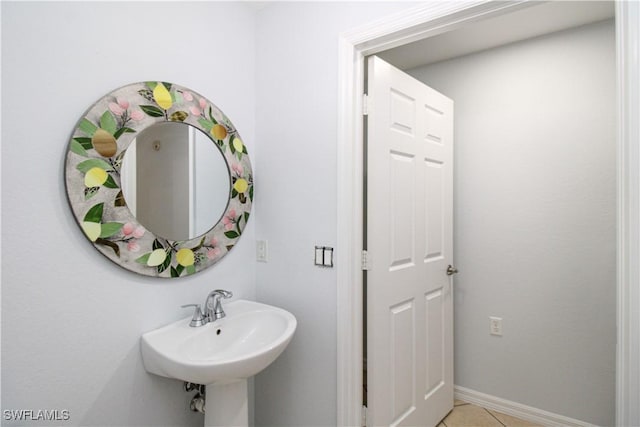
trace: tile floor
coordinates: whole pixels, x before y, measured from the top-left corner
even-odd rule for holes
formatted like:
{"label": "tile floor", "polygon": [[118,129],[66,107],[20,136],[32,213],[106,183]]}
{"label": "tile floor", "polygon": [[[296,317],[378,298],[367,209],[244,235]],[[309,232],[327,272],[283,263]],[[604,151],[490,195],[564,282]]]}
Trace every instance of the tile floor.
{"label": "tile floor", "polygon": [[442,422],[437,427],[538,427],[538,425],[492,410],[487,409],[471,404],[462,401],[456,400],[454,408]]}

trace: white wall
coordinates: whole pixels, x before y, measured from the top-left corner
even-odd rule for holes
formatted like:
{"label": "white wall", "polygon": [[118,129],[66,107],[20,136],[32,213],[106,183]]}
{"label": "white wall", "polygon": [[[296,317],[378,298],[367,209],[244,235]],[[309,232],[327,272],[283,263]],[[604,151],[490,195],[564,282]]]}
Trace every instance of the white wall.
{"label": "white wall", "polygon": [[241,3],[163,2],[2,2],[2,405],[2,409],[68,409],[72,418],[63,425],[166,426],[202,425],[203,416],[188,411],[188,395],[182,391],[182,383],[145,373],[139,353],[139,334],[189,314],[179,305],[203,300],[209,290],[219,287],[232,290],[238,297],[255,298],[254,229],[253,218],[236,248],[215,267],[187,279],[163,280],[139,276],[115,266],[91,246],[75,222],[67,204],[63,178],[63,163],[68,141],[77,120],[92,103],[115,88],[133,82],[156,79],[178,83],[202,93],[226,113],[240,131],[251,155],[254,151],[255,75],[255,11]]}
{"label": "white wall", "polygon": [[[256,425],[335,426],[336,411],[336,271],[312,266],[314,244],[336,245],[337,34],[412,4],[408,3],[275,3],[257,12],[239,3],[81,3],[2,3],[2,396],[2,409],[70,409],[72,418],[66,425],[202,425],[202,416],[191,414],[180,383],[144,373],[137,344],[141,333],[185,315],[179,304],[200,301],[214,286],[230,289],[237,295],[279,305],[296,314],[299,330],[285,354],[256,379]],[[576,37],[572,31],[549,44],[545,38],[521,44],[529,49],[508,47],[455,61],[483,64],[474,75],[464,66],[430,70],[430,77],[458,76],[461,80],[445,93],[456,100],[457,113],[462,116],[467,93],[481,105],[468,104],[467,150],[458,142],[457,256],[461,272],[457,280],[457,382],[461,385],[598,424],[611,424],[613,403],[614,299],[614,240],[613,34],[609,26]],[[67,206],[62,173],[65,148],[77,119],[95,100],[119,85],[149,79],[172,81],[197,90],[221,107],[240,131],[253,159],[257,182],[254,213],[240,245],[218,265],[191,278],[165,281],[139,276],[118,268],[93,249],[77,226]],[[254,237],[269,240],[269,263],[255,266]],[[505,336],[499,339],[488,337],[488,314],[505,318]],[[549,72],[561,66],[573,74],[569,83],[557,81]],[[510,95],[493,90],[513,81],[519,89]],[[493,66],[491,59],[513,62],[516,70]],[[542,124],[546,116],[564,119],[530,127],[529,115]],[[542,49],[553,54],[554,68],[540,57]],[[537,99],[547,100],[542,109],[529,107]],[[491,90],[483,99],[476,96],[482,86]],[[586,102],[587,95],[598,96],[598,102]],[[583,123],[597,124],[598,130],[587,129]],[[568,96],[582,102],[567,105]],[[514,96],[529,102],[515,105]],[[524,251],[513,242],[526,242]]]}
{"label": "white wall", "polygon": [[282,2],[269,5],[257,15],[257,97],[256,130],[259,142],[257,151],[256,218],[257,238],[269,240],[269,263],[257,265],[257,294],[259,300],[281,306],[291,311],[298,319],[298,330],[289,347],[273,365],[256,377],[256,425],[273,426],[336,426],[336,330],[336,271],[313,266],[314,244],[336,246],[336,197],[337,155],[336,151],[338,94],[337,81],[338,35],[342,32],[413,5],[405,2],[361,2],[344,3],[322,2]]}
{"label": "white wall", "polygon": [[[455,263],[460,272],[456,277],[455,332],[455,383],[464,387],[599,425],[614,425],[616,308],[615,255],[616,164],[615,125],[615,45],[613,21],[606,21],[408,71],[416,77],[455,100]],[[489,336],[489,315],[504,318],[504,337]]]}

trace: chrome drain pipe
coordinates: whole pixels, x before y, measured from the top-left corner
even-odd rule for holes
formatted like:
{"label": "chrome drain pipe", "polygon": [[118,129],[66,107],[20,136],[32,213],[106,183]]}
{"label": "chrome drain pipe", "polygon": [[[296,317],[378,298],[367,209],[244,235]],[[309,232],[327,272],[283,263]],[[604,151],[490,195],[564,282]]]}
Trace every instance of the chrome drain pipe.
{"label": "chrome drain pipe", "polygon": [[205,413],[206,393],[206,387],[205,385],[188,382],[184,382],[184,388],[185,392],[197,391],[190,401],[190,409],[194,412]]}

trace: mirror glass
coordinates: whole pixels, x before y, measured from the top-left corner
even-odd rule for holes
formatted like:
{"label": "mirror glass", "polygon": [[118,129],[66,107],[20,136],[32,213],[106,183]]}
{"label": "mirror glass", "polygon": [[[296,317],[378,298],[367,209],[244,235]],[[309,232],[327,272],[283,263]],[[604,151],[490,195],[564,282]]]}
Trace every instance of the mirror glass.
{"label": "mirror glass", "polygon": [[129,146],[123,160],[121,172],[122,189],[125,201],[133,214],[145,228],[157,235],[172,240],[183,241],[205,234],[219,221],[227,206],[231,189],[230,172],[220,150],[211,138],[199,129],[181,122],[160,122],[148,127],[138,134]]}

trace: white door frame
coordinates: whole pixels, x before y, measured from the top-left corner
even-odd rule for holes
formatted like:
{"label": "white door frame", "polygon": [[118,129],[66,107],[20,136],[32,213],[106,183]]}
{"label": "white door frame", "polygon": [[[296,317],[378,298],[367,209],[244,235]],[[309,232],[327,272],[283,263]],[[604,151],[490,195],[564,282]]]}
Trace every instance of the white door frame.
{"label": "white door frame", "polygon": [[[337,426],[360,426],[362,415],[362,276],[361,263],[363,228],[363,210],[362,163],[363,157],[362,100],[365,56],[373,54],[461,27],[467,24],[528,6],[534,2],[520,1],[505,3],[485,1],[449,1],[427,3],[384,18],[341,35],[339,43],[338,120],[338,179],[337,246],[341,249],[337,253]],[[616,373],[616,425],[640,425],[640,120],[640,12],[640,2],[616,1],[617,102],[617,328]]]}

